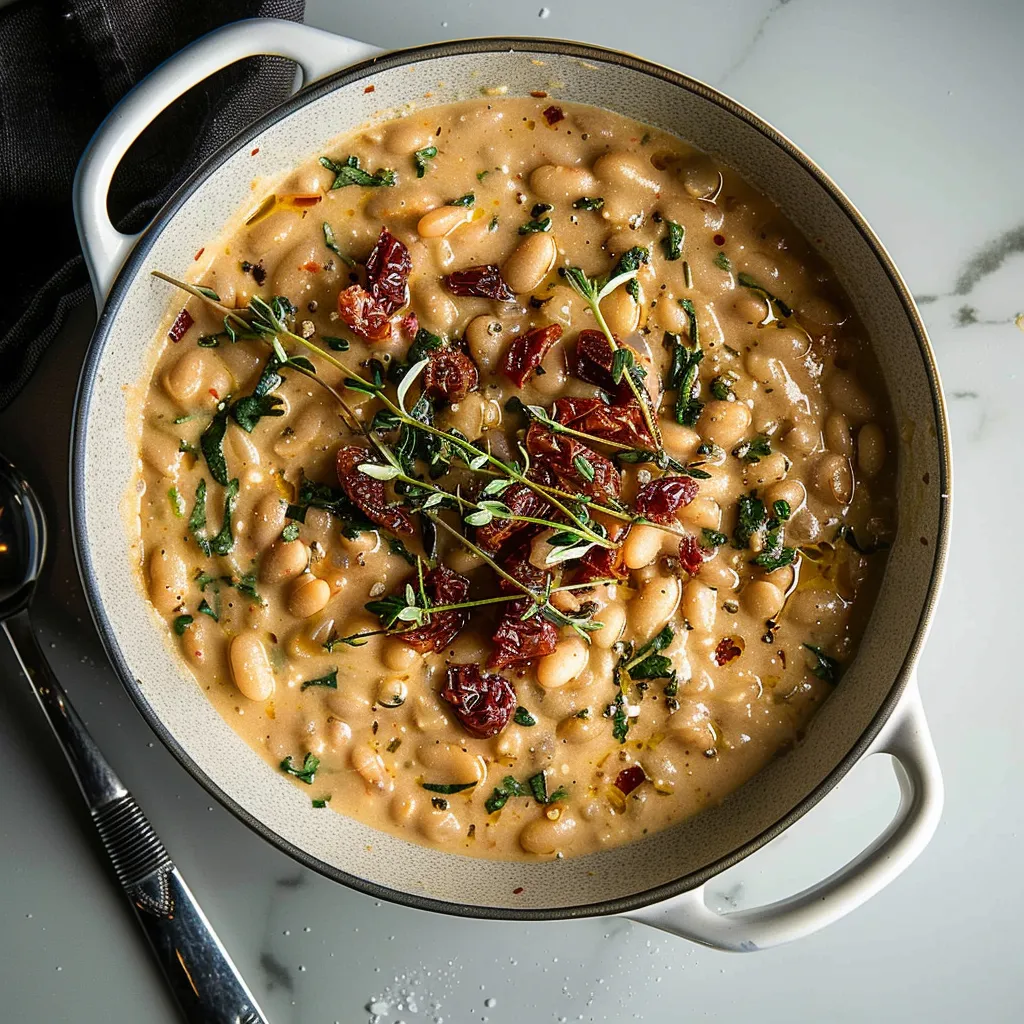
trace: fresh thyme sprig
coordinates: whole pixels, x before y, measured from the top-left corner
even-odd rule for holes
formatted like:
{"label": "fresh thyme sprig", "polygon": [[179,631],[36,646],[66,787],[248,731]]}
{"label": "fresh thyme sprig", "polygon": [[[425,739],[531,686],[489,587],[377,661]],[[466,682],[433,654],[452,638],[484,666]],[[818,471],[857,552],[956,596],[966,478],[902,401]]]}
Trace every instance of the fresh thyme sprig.
{"label": "fresh thyme sprig", "polygon": [[[601,300],[620,286],[636,278],[638,273],[637,269],[629,270],[602,283],[600,279],[590,279],[580,267],[567,267],[564,273],[565,278],[573,289],[587,302],[598,326],[606,338],[613,353],[619,350],[620,346],[608,326],[600,309]],[[652,413],[647,394],[643,394],[632,373],[627,372],[623,375],[631,391],[639,404],[648,430],[660,449],[662,445],[661,435],[656,420]]]}

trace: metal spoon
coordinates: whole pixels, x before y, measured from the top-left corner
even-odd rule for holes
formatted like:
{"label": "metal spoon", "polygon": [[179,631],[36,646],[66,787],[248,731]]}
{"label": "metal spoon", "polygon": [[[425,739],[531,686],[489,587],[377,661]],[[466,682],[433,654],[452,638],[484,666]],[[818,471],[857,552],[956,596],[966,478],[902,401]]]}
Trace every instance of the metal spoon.
{"label": "metal spoon", "polygon": [[0,622],[73,771],[121,885],[127,895],[186,1021],[190,1024],[268,1024],[265,1017],[145,815],[99,751],[48,664],[36,640],[29,617],[29,606],[46,554],[46,524],[38,498],[10,462],[0,455]]}

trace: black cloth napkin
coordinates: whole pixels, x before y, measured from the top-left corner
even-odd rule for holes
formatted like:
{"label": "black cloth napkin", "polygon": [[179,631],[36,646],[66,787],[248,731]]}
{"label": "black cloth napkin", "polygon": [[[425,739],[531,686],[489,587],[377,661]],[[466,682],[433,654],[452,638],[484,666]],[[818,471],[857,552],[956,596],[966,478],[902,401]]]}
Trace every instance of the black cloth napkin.
{"label": "black cloth napkin", "polygon": [[[9,403],[26,381],[71,308],[91,293],[73,222],[71,186],[77,162],[94,131],[115,103],[153,68],[194,39],[223,24],[254,15],[302,20],[305,0],[21,0],[0,10],[0,218],[4,239],[0,252],[0,410]],[[294,80],[294,65],[285,59],[260,57],[238,63],[210,77],[159,116],[134,145],[115,176],[110,199],[111,218],[121,231],[138,231],[195,166],[241,128],[287,96]]]}

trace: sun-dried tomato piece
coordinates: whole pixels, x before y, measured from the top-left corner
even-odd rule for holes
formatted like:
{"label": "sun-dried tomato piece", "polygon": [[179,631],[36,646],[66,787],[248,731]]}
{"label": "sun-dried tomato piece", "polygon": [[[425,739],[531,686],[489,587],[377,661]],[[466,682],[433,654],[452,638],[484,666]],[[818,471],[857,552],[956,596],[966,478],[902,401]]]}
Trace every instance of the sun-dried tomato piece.
{"label": "sun-dried tomato piece", "polygon": [[528,606],[526,600],[512,604],[500,622],[493,637],[495,648],[487,662],[487,668],[500,669],[524,663],[551,653],[556,649],[559,634],[556,626],[538,614],[525,620],[520,617]]}
{"label": "sun-dried tomato piece", "polygon": [[179,342],[194,324],[194,319],[186,308],[182,308],[177,315],[170,328],[168,334],[173,343]]}
{"label": "sun-dried tomato piece", "polygon": [[366,268],[368,288],[356,284],[343,289],[338,295],[338,313],[345,324],[356,334],[368,341],[379,341],[391,337],[391,316],[408,302],[408,279],[412,268],[411,257],[406,246],[386,229],[382,228],[381,232],[367,259]]}
{"label": "sun-dried tomato piece", "polygon": [[[400,639],[421,653],[440,652],[452,641],[468,621],[468,610],[458,609],[430,613],[430,623],[399,633]],[[469,591],[470,583],[468,579],[442,565],[424,575],[423,586],[431,605],[457,604],[465,601]]]}
{"label": "sun-dried tomato piece", "polygon": [[579,332],[576,348],[574,374],[582,380],[610,393],[616,390],[612,375],[613,352],[605,335],[600,330],[586,329]]}
{"label": "sun-dried tomato piece", "polygon": [[625,565],[621,547],[613,549],[602,547],[592,547],[579,560],[577,572],[574,578],[574,582],[582,583],[609,579],[622,580],[628,576],[629,571]]}
{"label": "sun-dried tomato piece", "polygon": [[534,328],[513,340],[502,360],[501,369],[520,389],[530,380],[549,350],[562,337],[563,329],[560,324],[549,324],[544,326]]}
{"label": "sun-dried tomato piece", "polygon": [[698,491],[698,482],[691,477],[679,476],[666,476],[649,482],[640,488],[635,501],[635,509],[638,515],[657,523],[671,524],[676,521],[675,513],[694,499]]}
{"label": "sun-dried tomato piece", "polygon": [[684,571],[693,576],[697,575],[705,561],[706,553],[699,544],[695,536],[688,534],[681,539],[679,552],[680,564]]}
{"label": "sun-dried tomato piece", "polygon": [[336,468],[339,481],[349,499],[373,522],[395,532],[410,534],[414,532],[411,517],[403,507],[388,504],[384,483],[359,471],[357,467],[361,464],[375,462],[373,455],[365,448],[350,445],[341,447],[336,455]]}
{"label": "sun-dried tomato piece", "polygon": [[[528,516],[534,518],[547,518],[551,508],[546,500],[524,484],[514,483],[501,494],[499,499],[510,509],[515,516]],[[490,553],[498,550],[514,535],[527,528],[533,532],[536,525],[510,519],[495,519],[489,523],[476,529],[475,539],[477,544],[486,551]]]}
{"label": "sun-dried tomato piece", "polygon": [[599,398],[562,398],[555,401],[552,408],[552,418],[565,425],[600,438],[636,447],[653,446],[653,440],[647,428],[639,403],[631,395],[629,400],[610,405]]}
{"label": "sun-dried tomato piece", "polygon": [[477,738],[489,738],[501,732],[514,713],[517,701],[515,691],[511,683],[501,675],[483,672],[476,664],[451,665],[439,695],[453,707],[455,714],[466,731]]}
{"label": "sun-dried tomato piece", "polygon": [[621,770],[618,774],[614,782],[615,787],[619,789],[624,795],[628,795],[646,780],[646,775],[643,768],[639,764],[635,764]]}
{"label": "sun-dried tomato piece", "polygon": [[561,107],[555,105],[551,105],[542,112],[547,124],[551,126],[559,122],[565,118],[565,114]]}
{"label": "sun-dried tomato piece", "polygon": [[384,313],[389,316],[408,303],[408,280],[413,266],[408,248],[386,228],[382,228],[378,239],[370,253],[365,264],[370,293]]}
{"label": "sun-dried tomato piece", "polygon": [[723,666],[741,655],[742,649],[735,638],[727,637],[722,639],[716,647],[714,657],[716,665]]}
{"label": "sun-dried tomato piece", "polygon": [[[518,532],[511,543],[506,544],[497,560],[503,570],[522,584],[538,592],[543,592],[551,573],[534,565],[531,560],[533,537],[544,528],[533,524],[521,524],[525,526],[530,526],[530,530],[523,529]],[[519,593],[522,592],[506,579],[499,578],[499,587],[503,593]]]}
{"label": "sun-dried tomato piece", "polygon": [[462,401],[471,391],[475,391],[479,385],[479,372],[473,360],[461,350],[450,347],[444,347],[431,351],[430,360],[424,369],[423,378],[423,391],[429,398],[445,400],[452,404]]}
{"label": "sun-dried tomato piece", "polygon": [[499,268],[494,265],[481,265],[454,272],[444,278],[446,285],[454,295],[462,297],[477,297],[493,299],[499,301],[513,301],[515,296],[501,276]]}
{"label": "sun-dried tomato piece", "polygon": [[543,466],[552,472],[560,486],[564,489],[596,498],[607,496],[618,497],[621,481],[619,472],[611,462],[576,439],[565,435],[557,435],[534,422],[528,429],[526,437],[526,448],[531,457],[541,462]]}
{"label": "sun-dried tomato piece", "polygon": [[373,342],[391,338],[391,326],[390,315],[363,286],[356,284],[339,291],[337,305],[340,318],[353,332],[365,340]]}

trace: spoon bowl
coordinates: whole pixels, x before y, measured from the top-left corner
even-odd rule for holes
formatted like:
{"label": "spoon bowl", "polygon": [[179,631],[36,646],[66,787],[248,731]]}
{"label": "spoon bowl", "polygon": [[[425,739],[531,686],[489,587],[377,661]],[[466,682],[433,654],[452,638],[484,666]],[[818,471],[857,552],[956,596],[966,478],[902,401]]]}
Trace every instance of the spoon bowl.
{"label": "spoon bowl", "polygon": [[27,608],[45,559],[47,534],[45,518],[37,497],[29,485],[10,461],[0,454],[0,621]]}

